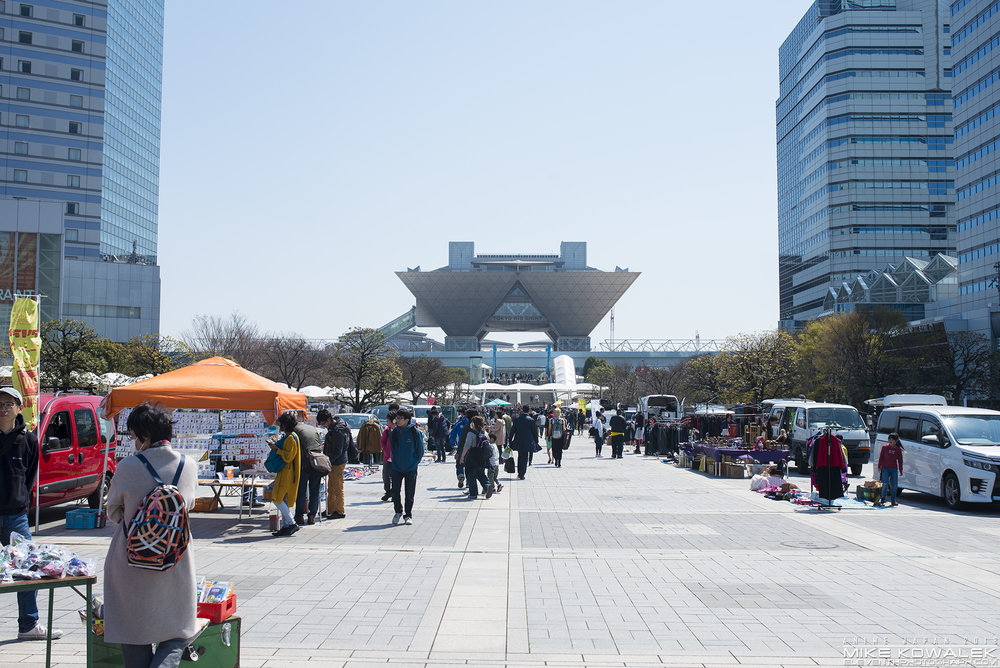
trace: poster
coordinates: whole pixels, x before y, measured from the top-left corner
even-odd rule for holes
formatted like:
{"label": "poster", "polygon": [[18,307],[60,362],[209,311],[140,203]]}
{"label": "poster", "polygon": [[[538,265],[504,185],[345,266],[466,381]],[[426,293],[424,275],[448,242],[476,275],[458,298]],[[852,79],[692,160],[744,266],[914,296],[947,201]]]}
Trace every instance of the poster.
{"label": "poster", "polygon": [[11,313],[9,337],[14,363],[12,373],[13,386],[20,392],[23,398],[22,413],[27,429],[32,430],[37,426],[37,406],[39,385],[38,374],[38,364],[41,345],[39,330],[39,322],[38,303],[32,299],[16,298]]}

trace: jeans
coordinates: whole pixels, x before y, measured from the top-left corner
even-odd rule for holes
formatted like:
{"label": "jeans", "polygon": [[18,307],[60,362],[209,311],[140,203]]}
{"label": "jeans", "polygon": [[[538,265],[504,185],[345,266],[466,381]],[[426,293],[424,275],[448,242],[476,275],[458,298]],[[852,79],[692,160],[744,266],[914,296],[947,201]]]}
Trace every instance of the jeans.
{"label": "jeans", "polygon": [[896,503],[896,496],[898,485],[898,469],[892,468],[882,468],[881,475],[882,488],[880,501],[884,503],[888,496],[891,503]]}
{"label": "jeans", "polygon": [[556,467],[561,465],[563,450],[564,438],[552,438],[552,453]]}
{"label": "jeans", "polygon": [[391,461],[384,460],[381,469],[383,484],[385,495],[390,495],[392,487],[391,480],[391,474],[392,468]]}
{"label": "jeans", "polygon": [[295,507],[296,509],[296,517],[301,518],[305,512],[308,505],[308,515],[314,516],[318,513],[320,498],[320,490],[322,479],[324,474],[316,472],[304,465],[300,475],[300,479]]}
{"label": "jeans", "polygon": [[151,644],[143,645],[121,644],[124,668],[177,668],[183,656],[184,649],[189,645],[188,640],[179,638],[159,642],[155,654]]}
{"label": "jeans", "polygon": [[281,515],[281,519],[279,528],[282,529],[295,523],[288,505],[284,500],[275,504],[277,509]]}
{"label": "jeans", "polygon": [[467,479],[470,498],[477,497],[479,492],[477,481],[482,485],[484,493],[488,488],[490,483],[486,472],[486,468],[482,466],[466,466]]}
{"label": "jeans", "polygon": [[525,450],[517,450],[517,470],[518,478],[524,478],[529,461],[531,453]]}
{"label": "jeans", "polygon": [[459,480],[464,479],[466,476],[465,467],[460,462],[459,458],[456,456],[456,475]]}
{"label": "jeans", "polygon": [[[402,513],[406,517],[412,517],[412,512],[417,475],[417,471],[403,472],[392,471],[392,496],[395,512],[398,514]],[[405,480],[405,508],[401,500],[401,489],[403,486]]]}
{"label": "jeans", "polygon": [[447,439],[445,438],[436,437],[431,439],[433,447],[436,453],[436,462],[446,462],[446,451]]}
{"label": "jeans", "polygon": [[[37,591],[16,593],[19,614],[18,619],[19,632],[26,632],[35,627],[38,621]],[[0,544],[5,546],[9,544],[11,533],[16,532],[30,539],[30,527],[26,512],[21,514],[0,515]]]}

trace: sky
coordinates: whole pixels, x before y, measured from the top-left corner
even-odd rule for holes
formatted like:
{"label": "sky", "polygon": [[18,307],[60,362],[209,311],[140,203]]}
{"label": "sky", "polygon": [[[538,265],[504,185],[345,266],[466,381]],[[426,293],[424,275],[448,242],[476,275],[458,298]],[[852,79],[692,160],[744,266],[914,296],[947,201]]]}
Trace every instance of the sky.
{"label": "sky", "polygon": [[[161,333],[182,336],[199,314],[226,316],[237,310],[266,331],[333,340],[353,326],[379,327],[412,307],[413,298],[393,272],[416,266],[428,271],[447,264],[448,241],[475,241],[477,253],[558,253],[560,241],[587,241],[589,265],[607,271],[619,266],[642,274],[615,307],[615,339],[710,339],[775,328],[778,316],[775,118],[778,47],[811,3],[804,1],[689,3],[672,0],[543,0],[491,2],[420,0],[324,0],[216,2],[170,0],[166,3],[158,255],[161,272]],[[590,335],[595,348],[610,335],[607,317]],[[526,337],[498,332],[490,338],[517,341]]]}

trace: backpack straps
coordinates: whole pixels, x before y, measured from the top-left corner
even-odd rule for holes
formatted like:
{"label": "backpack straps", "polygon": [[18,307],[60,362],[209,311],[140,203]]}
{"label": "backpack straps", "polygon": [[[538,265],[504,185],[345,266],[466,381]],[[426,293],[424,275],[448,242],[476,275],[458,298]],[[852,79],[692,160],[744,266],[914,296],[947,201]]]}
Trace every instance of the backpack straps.
{"label": "backpack straps", "polygon": [[[157,473],[155,469],[145,457],[144,455],[137,453],[136,457],[143,463],[148,471],[154,479],[158,485],[163,485],[164,483]],[[178,476],[179,478],[179,471]],[[175,482],[176,485],[176,479]]]}
{"label": "backpack straps", "polygon": [[179,482],[184,465],[186,457],[183,455],[181,455],[180,461],[174,477],[172,483],[173,487],[177,487]]}

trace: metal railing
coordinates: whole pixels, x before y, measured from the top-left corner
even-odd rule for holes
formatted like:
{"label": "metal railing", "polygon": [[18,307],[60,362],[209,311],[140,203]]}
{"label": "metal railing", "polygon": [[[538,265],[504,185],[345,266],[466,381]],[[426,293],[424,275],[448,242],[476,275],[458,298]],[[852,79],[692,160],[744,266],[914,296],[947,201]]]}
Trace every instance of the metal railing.
{"label": "metal railing", "polygon": [[637,339],[605,340],[598,345],[598,350],[602,352],[627,352],[631,353],[646,352],[673,352],[716,353],[721,351],[726,340],[693,338],[691,339]]}

